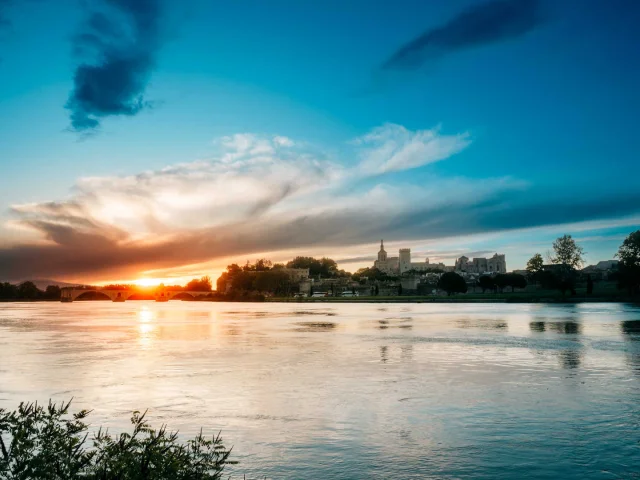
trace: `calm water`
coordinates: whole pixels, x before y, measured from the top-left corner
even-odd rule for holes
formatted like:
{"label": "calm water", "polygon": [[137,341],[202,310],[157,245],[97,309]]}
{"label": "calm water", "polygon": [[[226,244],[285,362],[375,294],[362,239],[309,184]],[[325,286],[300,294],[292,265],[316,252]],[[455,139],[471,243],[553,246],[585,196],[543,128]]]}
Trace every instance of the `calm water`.
{"label": "calm water", "polygon": [[232,472],[271,478],[440,478],[455,479],[546,478],[579,479],[640,478],[640,308],[621,304],[554,305],[392,304],[227,304],[184,302],[158,303],[133,301],[120,304],[107,302],[0,304],[0,407],[13,408],[22,400],[75,399],[75,407],[94,408],[93,422],[117,429],[127,425],[130,410],[149,408],[154,425],[163,422],[189,436],[203,426],[211,431],[221,430],[241,462]]}

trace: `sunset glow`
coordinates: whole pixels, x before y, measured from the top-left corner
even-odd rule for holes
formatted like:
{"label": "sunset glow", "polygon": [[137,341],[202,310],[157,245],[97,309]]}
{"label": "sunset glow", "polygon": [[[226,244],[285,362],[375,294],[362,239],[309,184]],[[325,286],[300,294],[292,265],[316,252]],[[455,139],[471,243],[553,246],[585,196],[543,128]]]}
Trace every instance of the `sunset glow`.
{"label": "sunset glow", "polygon": [[[102,20],[132,31],[103,42],[88,42],[105,34],[92,20],[92,8],[79,15],[72,7],[45,2],[29,29],[21,2],[0,2],[0,69],[10,72],[0,93],[0,137],[5,165],[0,180],[0,281],[40,279],[96,285],[130,282],[143,287],[182,284],[208,274],[215,281],[228,265],[266,258],[285,263],[297,255],[335,258],[340,268],[351,272],[372,264],[379,239],[411,249],[415,258],[431,258],[452,266],[458,256],[507,254],[511,268],[522,269],[533,254],[568,230],[585,246],[587,264],[612,258],[621,239],[640,222],[638,143],[633,121],[640,105],[636,91],[640,70],[630,47],[636,31],[605,2],[582,9],[534,14],[536,0],[517,2],[508,15],[492,11],[506,2],[489,2],[478,18],[506,22],[511,14],[516,25],[494,25],[476,37],[465,38],[463,26],[447,23],[462,6],[447,2],[416,2],[414,23],[394,17],[392,4],[368,9],[353,43],[354,30],[339,21],[329,43],[308,43],[283,27],[280,40],[264,33],[270,19],[305,28],[321,7],[280,8],[253,3],[246,43],[238,43],[234,18],[245,11],[232,3],[218,9],[203,2],[197,15],[186,14],[178,2],[150,0],[133,9],[128,1],[113,2]],[[38,61],[40,41],[33,41],[33,32],[48,32],[54,17],[58,35],[45,39],[57,56],[50,63]],[[452,27],[443,44],[423,43],[422,30],[432,23]],[[590,25],[585,43],[564,43],[564,37],[582,38],[581,27],[607,17],[599,30]],[[298,65],[281,46],[296,45],[310,55]],[[546,21],[548,15],[564,18],[575,32],[567,32],[563,22]],[[256,41],[265,47],[260,62],[254,63]],[[623,76],[616,76],[618,58],[626,58]],[[170,29],[193,31],[195,35],[169,34]],[[193,58],[176,55],[177,51],[197,52]],[[549,44],[564,47],[548,56]],[[178,22],[165,31],[169,17]],[[461,13],[460,23],[473,18]]]}
{"label": "sunset glow", "polygon": [[157,286],[161,284],[166,282],[166,280],[165,279],[153,278],[142,278],[144,279],[139,279],[134,281],[133,283],[137,285],[146,287]]}

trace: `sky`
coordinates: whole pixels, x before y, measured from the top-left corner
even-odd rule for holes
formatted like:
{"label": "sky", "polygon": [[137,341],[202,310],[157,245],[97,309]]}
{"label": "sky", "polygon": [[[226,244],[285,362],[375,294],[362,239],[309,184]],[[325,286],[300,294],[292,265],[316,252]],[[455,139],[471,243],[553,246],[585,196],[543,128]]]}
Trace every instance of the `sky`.
{"label": "sky", "polygon": [[298,255],[330,256],[349,272],[372,264],[383,237],[387,252],[410,246],[414,261],[454,263],[455,257],[506,254],[508,269],[521,269],[533,254],[548,252],[555,237],[570,233],[584,249],[587,264],[612,258],[626,235],[640,227],[640,137],[637,133],[637,113],[640,109],[640,3],[633,0],[397,0],[390,2],[363,0],[179,1],[165,0],[0,0],[0,280],[50,279],[88,283],[158,279],[179,283],[205,273],[215,277],[229,264],[265,257],[281,262]]}

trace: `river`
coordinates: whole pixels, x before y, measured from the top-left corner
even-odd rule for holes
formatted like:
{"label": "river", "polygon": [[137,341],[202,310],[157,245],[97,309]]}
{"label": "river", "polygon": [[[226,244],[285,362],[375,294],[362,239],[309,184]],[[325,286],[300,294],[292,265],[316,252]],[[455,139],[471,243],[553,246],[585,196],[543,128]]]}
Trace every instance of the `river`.
{"label": "river", "polygon": [[71,303],[0,303],[0,407],[14,409],[21,400],[74,399],[75,408],[92,408],[91,423],[117,430],[128,426],[129,412],[148,408],[152,424],[166,423],[186,437],[194,434],[202,427],[211,434],[219,430],[240,464],[229,471],[236,478],[330,479],[398,478],[491,479],[532,478],[593,479],[640,478],[640,308],[624,304],[533,305],[521,304],[272,304],[131,301],[122,303],[84,301]]}

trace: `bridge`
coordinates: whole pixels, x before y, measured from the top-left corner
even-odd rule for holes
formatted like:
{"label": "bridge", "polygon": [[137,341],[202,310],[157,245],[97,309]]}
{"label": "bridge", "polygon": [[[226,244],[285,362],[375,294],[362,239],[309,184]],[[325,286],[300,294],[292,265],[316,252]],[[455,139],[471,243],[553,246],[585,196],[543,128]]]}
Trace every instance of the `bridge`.
{"label": "bridge", "polygon": [[[132,289],[106,289],[84,288],[63,288],[61,292],[61,302],[72,302],[76,300],[81,296],[87,293],[92,292],[106,296],[114,302],[123,302],[134,295],[144,293],[138,290]],[[158,289],[153,292],[155,301],[161,302],[170,300],[177,296],[186,294],[193,298],[210,294],[212,292],[204,291],[178,291]]]}

